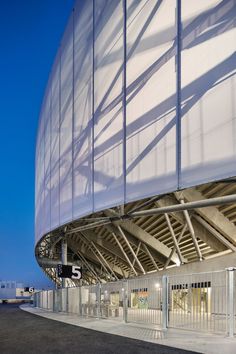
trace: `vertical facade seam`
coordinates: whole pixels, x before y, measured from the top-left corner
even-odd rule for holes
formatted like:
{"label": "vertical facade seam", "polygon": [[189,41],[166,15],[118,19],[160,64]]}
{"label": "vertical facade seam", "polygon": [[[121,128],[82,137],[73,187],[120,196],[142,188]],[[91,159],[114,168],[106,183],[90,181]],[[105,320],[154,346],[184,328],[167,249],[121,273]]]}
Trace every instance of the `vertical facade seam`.
{"label": "vertical facade seam", "polygon": [[124,193],[124,203],[126,203],[126,65],[127,49],[126,44],[127,46],[127,30],[126,32],[127,26],[127,0],[123,0],[123,12],[124,16],[123,27],[123,38],[124,54],[123,75],[123,173]]}
{"label": "vertical facade seam", "polygon": [[50,159],[49,163],[50,167],[49,169],[50,173],[50,180],[49,189],[50,193],[49,202],[50,224],[50,231],[52,227],[51,226],[52,225],[51,218],[51,209],[52,211],[51,204],[51,193],[52,189],[51,178],[51,159],[52,151],[51,147],[52,143],[52,82],[50,82],[50,115],[49,114],[50,119],[49,126],[50,130],[49,135],[50,153]]}
{"label": "vertical facade seam", "polygon": [[71,167],[72,173],[72,221],[74,218],[74,172],[74,158],[75,160],[74,152],[75,148],[74,145],[75,141],[74,143],[75,121],[75,116],[74,97],[74,91],[75,93],[74,86],[74,81],[75,83],[74,76],[74,65],[75,59],[74,61],[75,55],[74,45],[75,43],[75,32],[74,34],[75,28],[74,24],[75,20],[74,18],[75,16],[75,10],[73,7],[72,16],[72,169]]}
{"label": "vertical facade seam", "polygon": [[61,213],[60,211],[61,207],[60,209],[61,185],[60,177],[61,161],[61,47],[60,45],[59,52],[59,127],[58,125],[59,133],[58,131],[59,135],[59,191],[58,195],[59,201],[58,199],[59,205],[59,224],[60,226],[60,221],[61,217],[60,213]]}
{"label": "vertical facade seam", "polygon": [[91,131],[92,139],[92,209],[93,213],[95,209],[94,196],[94,126],[95,122],[94,111],[95,102],[94,97],[94,82],[95,62],[95,0],[93,0],[93,13],[92,17],[93,17],[92,21],[93,31],[93,41],[92,46],[93,44],[92,53],[92,133]]}
{"label": "vertical facade seam", "polygon": [[176,160],[177,180],[177,188],[180,189],[181,187],[181,48],[182,42],[181,38],[182,34],[181,15],[181,0],[177,0],[176,20],[177,30],[177,40],[176,69],[176,78],[177,82],[176,87],[177,94],[176,101],[176,142]]}

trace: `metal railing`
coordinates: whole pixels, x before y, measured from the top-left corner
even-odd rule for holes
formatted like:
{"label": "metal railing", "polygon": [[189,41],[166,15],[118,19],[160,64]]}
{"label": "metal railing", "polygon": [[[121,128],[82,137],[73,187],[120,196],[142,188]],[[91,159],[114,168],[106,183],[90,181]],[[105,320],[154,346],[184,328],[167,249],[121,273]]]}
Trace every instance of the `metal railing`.
{"label": "metal railing", "polygon": [[182,328],[187,329],[202,330],[210,332],[219,332],[225,333],[227,329],[227,274],[225,270],[220,272],[216,272],[169,277],[168,287],[169,301],[169,327]]}
{"label": "metal railing", "polygon": [[70,313],[88,317],[108,318],[120,321],[141,323],[159,326],[160,330],[168,327],[226,334],[232,337],[236,332],[236,280],[234,267],[226,270],[212,272],[181,275],[160,276],[156,273],[140,277],[102,284],[91,285],[72,288],[67,288],[38,292],[34,294],[34,306],[50,311]]}

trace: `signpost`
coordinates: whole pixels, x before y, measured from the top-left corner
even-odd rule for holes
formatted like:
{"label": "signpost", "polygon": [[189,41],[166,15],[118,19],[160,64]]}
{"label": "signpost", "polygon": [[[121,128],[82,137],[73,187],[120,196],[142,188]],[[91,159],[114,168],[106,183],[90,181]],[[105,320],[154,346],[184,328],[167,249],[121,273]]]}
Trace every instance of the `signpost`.
{"label": "signpost", "polygon": [[63,278],[67,278],[74,279],[78,280],[82,278],[82,270],[80,266],[72,266],[68,265],[58,264],[57,269],[57,271],[58,277]]}

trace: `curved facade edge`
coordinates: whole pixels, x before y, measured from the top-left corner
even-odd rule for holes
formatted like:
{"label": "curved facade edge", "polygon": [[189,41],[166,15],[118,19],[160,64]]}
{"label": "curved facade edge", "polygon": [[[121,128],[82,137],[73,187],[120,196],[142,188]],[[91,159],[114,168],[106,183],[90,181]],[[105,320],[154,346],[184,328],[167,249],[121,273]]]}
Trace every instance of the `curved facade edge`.
{"label": "curved facade edge", "polygon": [[235,97],[236,79],[235,28],[236,4],[234,0],[222,1],[205,0],[196,2],[169,0],[160,2],[152,1],[144,2],[132,0],[87,0],[77,1],[67,26],[51,72],[41,110],[36,144],[35,225],[36,243],[49,232],[65,224],[97,211],[156,195],[236,175],[236,125],[235,121],[236,103]]}

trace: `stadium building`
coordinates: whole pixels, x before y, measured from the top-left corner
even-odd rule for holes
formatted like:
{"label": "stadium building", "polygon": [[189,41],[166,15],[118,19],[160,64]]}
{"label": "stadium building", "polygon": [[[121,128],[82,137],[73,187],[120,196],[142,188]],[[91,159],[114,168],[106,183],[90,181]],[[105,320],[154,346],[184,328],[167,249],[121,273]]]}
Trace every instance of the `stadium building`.
{"label": "stadium building", "polygon": [[[35,252],[37,261],[44,271],[58,286],[83,286],[79,304],[61,301],[60,307],[88,315],[96,315],[99,307],[100,315],[157,323],[163,321],[163,306],[169,307],[169,325],[178,326],[180,314],[186,316],[186,328],[196,328],[201,321],[201,329],[226,330],[227,307],[223,300],[225,292],[235,300],[235,294],[227,286],[233,283],[234,271],[224,269],[236,266],[236,74],[236,32],[235,28],[236,0],[92,0],[76,2],[66,28],[51,71],[41,109],[36,146],[36,180],[35,223],[36,237]],[[82,280],[68,279],[65,283],[57,274],[57,264],[75,265],[82,268]],[[47,296],[47,306],[52,308],[55,297],[52,291]],[[163,299],[163,290],[167,286],[169,293]],[[194,315],[188,320],[192,310]]]}
{"label": "stadium building", "polygon": [[33,294],[35,290],[34,287],[26,287],[21,283],[15,282],[17,281],[6,281],[0,280],[0,303],[16,302],[20,302],[24,300],[29,300]]}

